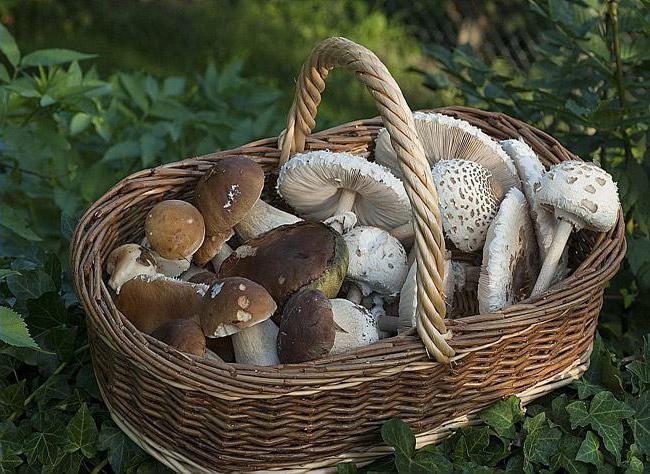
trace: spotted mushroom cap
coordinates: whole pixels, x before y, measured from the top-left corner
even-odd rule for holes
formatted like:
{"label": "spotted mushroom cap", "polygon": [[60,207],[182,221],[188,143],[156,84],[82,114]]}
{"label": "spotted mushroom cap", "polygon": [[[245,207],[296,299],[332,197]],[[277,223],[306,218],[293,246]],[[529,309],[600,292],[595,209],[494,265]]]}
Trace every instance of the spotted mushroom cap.
{"label": "spotted mushroom cap", "polygon": [[577,230],[584,228],[605,233],[615,225],[620,207],[617,186],[610,175],[593,163],[574,161],[566,161],[552,167],[542,178],[539,185],[536,189],[537,198],[541,205],[555,212],[555,217],[571,222]]}
{"label": "spotted mushroom cap", "polygon": [[148,214],[145,221],[145,231],[146,237],[152,249],[163,258],[172,260],[185,259],[193,255],[203,242],[205,234],[204,220],[199,210],[189,203],[181,200],[165,200],[155,205]]}
{"label": "spotted mushroom cap", "polygon": [[432,170],[433,179],[438,193],[440,210],[445,234],[454,244],[459,249],[466,252],[472,252],[480,249],[483,245],[488,228],[497,212],[503,195],[503,191],[499,184],[492,176],[488,169],[476,163],[465,160],[444,160],[437,163]]}
{"label": "spotted mushroom cap", "polygon": [[392,295],[398,293],[406,277],[408,270],[406,251],[400,242],[386,231],[375,227],[363,226],[357,226],[346,233],[343,237],[348,247],[349,259],[347,278],[358,284],[364,295],[374,292],[385,295]]}
{"label": "spotted mushroom cap", "polygon": [[537,247],[534,243],[534,233],[529,214],[527,202],[522,192],[513,187],[506,195],[500,206],[499,211],[489,228],[483,252],[483,257],[478,286],[479,309],[481,313],[489,313],[498,311],[528,296],[538,274],[539,266]]}
{"label": "spotted mushroom cap", "polygon": [[269,319],[277,308],[276,304],[269,293],[260,285],[246,278],[232,277],[214,280],[205,293],[199,316],[200,324],[207,337],[222,337],[231,335]]}
{"label": "spotted mushroom cap", "polygon": [[[442,114],[416,111],[413,115],[417,132],[424,149],[425,155],[432,166],[442,160],[460,159],[472,161],[485,166],[502,185],[505,191],[514,186],[520,186],[515,167],[510,158],[502,149],[497,142],[478,128],[465,121]],[[402,176],[398,161],[386,129],[382,129],[379,133],[376,141],[375,154],[375,161],[388,168],[398,177]]]}
{"label": "spotted mushroom cap", "polygon": [[330,354],[334,355],[350,351],[373,343],[379,341],[379,330],[376,319],[369,310],[346,299],[337,299],[330,300],[336,330],[335,334],[334,343]]}
{"label": "spotted mushroom cap", "polygon": [[356,215],[359,224],[391,229],[407,222],[411,215],[410,204],[403,185],[387,168],[346,153],[335,153],[327,151],[313,151],[296,155],[281,168],[277,182],[277,188],[280,195],[305,219],[322,221],[335,215],[342,189],[354,190],[357,194],[352,210]]}

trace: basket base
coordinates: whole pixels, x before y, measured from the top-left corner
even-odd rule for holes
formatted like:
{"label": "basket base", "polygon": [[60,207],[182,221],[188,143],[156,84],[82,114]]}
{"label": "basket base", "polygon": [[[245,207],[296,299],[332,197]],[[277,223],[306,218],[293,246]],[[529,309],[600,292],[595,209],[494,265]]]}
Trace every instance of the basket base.
{"label": "basket base", "polygon": [[[122,431],[146,452],[168,467],[176,472],[184,474],[214,474],[220,472],[199,465],[185,457],[169,450],[150,439],[137,432],[127,420],[123,418],[107,404],[112,418]],[[254,471],[255,474],[276,473],[280,472],[292,474],[307,473],[328,473],[335,472],[338,463],[352,462],[361,467],[381,457],[392,454],[392,449],[386,446],[362,447],[355,450],[305,465],[298,465],[290,469],[284,468],[273,470]],[[587,370],[593,345],[590,345],[588,350],[578,359],[565,370],[515,395],[519,397],[523,406],[557,389],[567,385],[578,378]],[[416,435],[416,448],[421,448],[427,445],[434,444],[450,436],[459,429],[473,425],[480,424],[477,411],[453,419],[431,430]],[[108,400],[102,392],[103,399]],[[101,384],[98,384],[102,393]]]}

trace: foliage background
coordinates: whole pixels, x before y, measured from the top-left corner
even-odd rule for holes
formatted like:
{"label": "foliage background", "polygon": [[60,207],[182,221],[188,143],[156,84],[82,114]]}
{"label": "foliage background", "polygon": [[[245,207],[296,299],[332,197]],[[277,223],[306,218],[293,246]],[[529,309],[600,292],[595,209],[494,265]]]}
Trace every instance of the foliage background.
{"label": "foliage background", "polygon": [[[140,451],[111,422],[99,396],[89,362],[83,316],[71,286],[67,257],[67,243],[80,212],[116,181],[136,170],[276,134],[282,127],[299,65],[316,41],[330,35],[345,35],[374,49],[394,73],[413,108],[463,103],[506,112],[549,131],[572,150],[606,168],[618,179],[628,230],[629,256],[608,290],[591,367],[584,379],[521,412],[516,400],[505,400],[482,413],[485,425],[464,430],[442,445],[415,452],[411,431],[396,419],[383,427],[383,440],[396,448],[396,455],[365,470],[412,472],[644,472],[650,452],[650,349],[642,337],[650,331],[650,215],[648,127],[650,120],[650,8],[648,0],[597,1],[589,0],[415,2],[393,0],[281,1],[244,0],[140,1],[7,0],[0,3],[0,335],[0,451],[0,472],[162,472],[163,468]],[[319,127],[376,114],[369,97],[349,76],[334,74],[328,86]],[[342,465],[341,472],[354,472],[354,467]]]}

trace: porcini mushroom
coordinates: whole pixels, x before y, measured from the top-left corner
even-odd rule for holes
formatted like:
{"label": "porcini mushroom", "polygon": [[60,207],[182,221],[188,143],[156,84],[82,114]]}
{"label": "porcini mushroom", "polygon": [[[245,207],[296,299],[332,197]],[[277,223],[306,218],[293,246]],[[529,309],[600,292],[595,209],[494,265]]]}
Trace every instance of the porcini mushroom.
{"label": "porcini mushroom", "polygon": [[[314,222],[303,221],[295,224],[278,227],[236,249],[234,253],[223,262],[218,273],[219,277],[239,276],[251,279],[266,288],[280,309],[292,294],[304,287],[320,289],[328,298],[337,295],[348,267],[348,254],[345,242],[340,234],[325,224]],[[275,318],[279,324],[280,314]]]}
{"label": "porcini mushroom", "polygon": [[571,232],[575,230],[587,229],[599,232],[608,232],[616,223],[620,206],[617,187],[610,174],[594,164],[576,161],[566,161],[552,167],[542,178],[535,192],[540,205],[552,211],[559,222],[557,226],[551,246],[548,250],[531,296],[537,296],[547,289],[552,279]]}
{"label": "porcini mushroom", "polygon": [[256,238],[269,231],[283,225],[293,224],[302,221],[302,219],[282,210],[276,208],[259,199],[250,211],[235,227],[236,235],[244,242]]}
{"label": "porcini mushroom", "polygon": [[379,331],[376,320],[370,312],[365,308],[346,299],[332,299],[330,302],[332,309],[335,326],[335,339],[330,354],[334,355],[350,351],[373,343],[379,341]]}
{"label": "porcini mushroom", "polygon": [[[470,160],[487,168],[495,179],[501,183],[506,193],[512,186],[519,187],[516,170],[510,158],[506,155],[497,142],[478,128],[465,121],[441,114],[424,112],[415,112],[413,116],[417,132],[421,142],[427,159],[432,166],[442,160]],[[401,169],[387,131],[383,128],[378,135],[375,148],[375,161],[391,170],[395,176],[402,177]]]}
{"label": "porcini mushroom", "polygon": [[399,226],[407,221],[410,215],[410,203],[401,181],[393,176],[386,168],[358,157],[345,153],[335,153],[327,151],[311,151],[293,156],[281,169],[277,181],[278,193],[305,219],[322,221],[336,215],[351,211],[355,213],[359,224],[375,226],[388,229]]}
{"label": "porcini mushroom", "polygon": [[151,336],[159,340],[180,351],[203,357],[206,351],[206,339],[199,325],[194,321],[190,319],[179,319],[168,321],[151,333]]}
{"label": "porcini mushroom", "polygon": [[107,272],[111,277],[108,283],[111,288],[119,295],[121,286],[127,281],[141,274],[148,275],[153,275],[158,273],[156,261],[153,255],[148,250],[141,246],[136,244],[125,244],[118,247],[111,252],[107,260]]}
{"label": "porcini mushroom", "polygon": [[200,212],[191,204],[180,200],[165,200],[155,205],[148,214],[145,223],[145,233],[150,246],[161,257],[172,260],[189,259],[196,252],[203,242],[205,234],[204,219]]}
{"label": "porcini mushroom", "polygon": [[234,226],[242,220],[259,199],[264,185],[264,173],[260,165],[250,159],[240,156],[229,156],[217,161],[215,165],[205,174],[201,178],[196,187],[196,199],[197,205],[205,220],[206,228],[206,241],[204,246],[195,261],[198,265],[204,265],[218,253],[222,245],[232,236]]}
{"label": "porcini mushroom", "polygon": [[498,311],[528,296],[528,293],[539,267],[537,246],[534,240],[534,233],[528,210],[528,204],[522,192],[514,187],[506,195],[495,218],[489,227],[483,252],[482,266],[478,286],[479,311],[484,314]]}
{"label": "porcini mushroom", "polygon": [[321,358],[329,354],[333,346],[335,338],[335,327],[332,306],[327,297],[319,290],[305,288],[295,293],[285,304],[277,340],[277,349],[279,358],[282,363],[298,363]]}
{"label": "porcini mushroom", "polygon": [[[349,259],[347,278],[356,284],[364,295],[368,295],[373,292],[383,295],[393,295],[399,292],[408,271],[406,251],[398,240],[385,231],[376,227],[364,226],[357,226],[343,236],[348,249]],[[359,297],[348,294],[348,299],[352,299],[356,303],[360,302]]]}

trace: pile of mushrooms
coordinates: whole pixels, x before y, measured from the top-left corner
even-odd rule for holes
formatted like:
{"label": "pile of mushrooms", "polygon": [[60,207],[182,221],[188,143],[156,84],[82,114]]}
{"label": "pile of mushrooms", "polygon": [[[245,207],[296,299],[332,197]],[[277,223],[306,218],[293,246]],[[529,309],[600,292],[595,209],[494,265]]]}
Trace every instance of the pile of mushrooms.
{"label": "pile of mushrooms", "polygon": [[[226,362],[265,366],[305,362],[352,351],[415,326],[417,303],[417,268],[410,203],[401,180],[401,170],[386,130],[381,130],[375,144],[374,161],[346,153],[313,150],[296,155],[280,168],[275,190],[291,212],[275,207],[261,199],[265,179],[262,167],[248,157],[230,156],[221,159],[197,181],[194,202],[172,199],[160,201],[150,209],[143,224],[144,238],[140,243],[126,243],[112,250],[105,263],[114,304],[135,328],[166,344],[168,350]],[[617,188],[610,175],[593,164],[574,161],[560,163],[546,170],[533,151],[522,139],[498,142],[467,122],[440,114],[416,112],[413,118],[433,173],[447,249],[443,289],[449,317],[496,311],[548,290],[569,272],[567,242],[571,233],[583,229],[607,231],[615,224],[619,206]]]}

